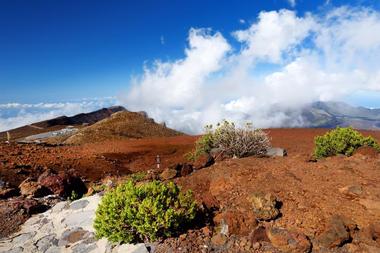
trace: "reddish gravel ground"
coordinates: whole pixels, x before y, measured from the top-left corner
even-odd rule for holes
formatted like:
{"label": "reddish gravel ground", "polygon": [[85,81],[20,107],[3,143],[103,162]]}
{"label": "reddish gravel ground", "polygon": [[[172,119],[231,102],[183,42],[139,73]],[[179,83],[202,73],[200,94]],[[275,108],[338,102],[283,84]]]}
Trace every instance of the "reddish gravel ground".
{"label": "reddish gravel ground", "polygon": [[[273,146],[285,148],[288,152],[288,157],[231,159],[217,162],[213,166],[196,171],[186,177],[180,177],[174,180],[185,189],[192,189],[199,204],[203,203],[205,208],[212,211],[212,216],[223,214],[230,212],[229,222],[236,225],[229,227],[234,231],[225,238],[218,238],[210,217],[208,227],[199,223],[200,227],[176,238],[167,239],[156,246],[156,252],[281,252],[268,239],[265,231],[273,227],[286,229],[313,243],[313,252],[380,252],[380,156],[369,149],[362,149],[351,157],[340,156],[323,159],[317,162],[310,161],[314,137],[328,131],[324,129],[271,129],[267,131],[271,137]],[[161,156],[163,168],[176,163],[185,162],[184,154],[192,149],[196,137],[185,136],[145,139],[109,142],[79,146],[47,147],[28,145],[0,145],[0,175],[1,179],[17,186],[27,176],[36,176],[47,166],[61,171],[73,168],[89,181],[99,180],[108,175],[122,175],[154,168],[156,154]],[[252,206],[250,198],[254,192],[270,193],[278,199],[281,215],[271,222],[255,222],[250,219],[252,215]],[[320,243],[326,243],[330,237],[339,242],[337,246],[324,251],[318,248]],[[346,232],[333,226],[338,222],[344,223],[343,230],[347,229],[348,237],[339,241],[336,236]],[[380,141],[380,132],[372,132],[364,131],[364,135],[371,135]],[[258,225],[264,228],[261,238],[258,231],[253,232]],[[335,231],[326,236],[327,231]],[[283,252],[299,252],[293,249],[289,251]]]}

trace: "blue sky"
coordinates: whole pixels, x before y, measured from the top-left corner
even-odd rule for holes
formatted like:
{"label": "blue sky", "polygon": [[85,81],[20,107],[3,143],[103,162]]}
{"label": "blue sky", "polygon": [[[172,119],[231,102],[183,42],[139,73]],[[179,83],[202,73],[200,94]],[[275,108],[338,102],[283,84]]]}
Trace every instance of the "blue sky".
{"label": "blue sky", "polygon": [[[72,114],[120,102],[133,110],[145,110],[159,120],[184,123],[179,127],[205,123],[198,117],[207,111],[212,111],[216,119],[224,116],[233,111],[237,115],[251,115],[257,112],[242,109],[242,105],[257,108],[266,105],[257,93],[270,91],[274,93],[271,103],[293,106],[316,100],[338,99],[369,107],[380,107],[379,90],[376,83],[380,75],[370,75],[377,70],[378,40],[367,33],[356,36],[355,29],[368,24],[377,29],[380,6],[380,1],[299,0],[231,1],[203,0],[181,1],[167,0],[155,1],[39,0],[1,0],[0,5],[0,95],[0,118],[9,119],[13,114],[19,118],[3,123],[3,129],[29,114],[28,108],[38,108],[37,103],[42,103],[44,114],[48,108],[56,108],[53,113],[38,115],[38,119],[63,113]],[[279,87],[278,80],[298,91],[309,93],[304,100],[292,103],[297,99],[291,97],[292,89]],[[339,29],[339,23],[352,29],[352,33],[341,34],[342,42],[326,35]],[[232,92],[226,92],[214,95],[215,101],[207,94],[214,92],[205,87],[217,87],[218,92],[233,86],[237,88]],[[295,79],[292,75],[300,68],[303,72],[297,76],[316,76],[309,80]],[[213,59],[201,68],[194,68],[194,60],[203,63],[205,57]],[[264,30],[279,29],[281,36],[260,33]],[[18,103],[21,111],[15,113],[16,104],[9,107],[8,103]],[[211,106],[224,108],[224,112],[212,110]],[[47,108],[43,103],[54,103],[63,102]],[[337,80],[341,82],[349,81],[348,85],[336,84]],[[158,92],[168,100],[157,99]],[[275,97],[283,92],[286,99]],[[198,52],[203,52],[204,57],[197,58]],[[63,103],[67,106],[65,110],[59,110]],[[176,71],[186,77],[178,78]],[[99,104],[85,102],[100,100]],[[346,64],[339,64],[341,56]],[[351,72],[354,76],[344,79]],[[264,48],[265,44],[270,44],[271,48]],[[12,107],[12,113],[5,110]],[[280,22],[290,22],[285,26]],[[213,103],[205,106],[205,101]],[[286,33],[294,35],[291,39]],[[368,45],[362,41],[370,41]]]}
{"label": "blue sky", "polygon": [[[260,11],[288,8],[293,9],[286,0],[251,1],[173,1],[164,0],[158,1],[110,1],[68,0],[64,1],[36,0],[1,0],[0,5],[0,86],[2,90],[0,94],[0,103],[16,102],[27,103],[68,100],[106,96],[112,96],[127,89],[131,75],[141,74],[143,62],[158,59],[174,59],[182,57],[188,31],[192,27],[209,27],[222,32],[228,37],[230,32],[247,26],[247,24],[241,24],[238,20],[244,20],[248,23],[253,22]],[[297,1],[295,8],[299,13],[325,8],[325,1],[304,1]],[[331,1],[330,5],[340,5],[344,3],[372,5],[378,7],[379,1]]]}

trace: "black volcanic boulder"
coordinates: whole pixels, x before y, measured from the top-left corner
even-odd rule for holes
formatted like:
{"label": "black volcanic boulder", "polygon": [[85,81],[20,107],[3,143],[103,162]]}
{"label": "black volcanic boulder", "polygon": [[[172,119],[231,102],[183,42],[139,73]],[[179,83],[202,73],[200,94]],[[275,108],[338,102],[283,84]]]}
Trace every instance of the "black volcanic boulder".
{"label": "black volcanic boulder", "polygon": [[67,172],[65,171],[56,172],[53,170],[47,170],[41,174],[38,179],[39,184],[44,187],[48,188],[53,194],[66,198],[71,196],[74,191],[78,196],[81,196],[87,192],[87,188],[81,178],[75,174],[75,172],[71,171]]}

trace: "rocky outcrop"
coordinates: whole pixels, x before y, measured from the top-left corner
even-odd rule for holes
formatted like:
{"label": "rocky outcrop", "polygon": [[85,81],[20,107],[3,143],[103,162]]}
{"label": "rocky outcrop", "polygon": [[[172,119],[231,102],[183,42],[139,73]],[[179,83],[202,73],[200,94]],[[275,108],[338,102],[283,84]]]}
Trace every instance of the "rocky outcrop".
{"label": "rocky outcrop", "polygon": [[287,230],[288,229],[273,227],[267,228],[267,235],[272,244],[283,252],[286,253],[290,253],[294,252],[301,253],[306,253],[310,252],[311,248],[311,244],[307,237],[301,233],[296,232]]}
{"label": "rocky outcrop", "polygon": [[265,156],[270,157],[282,157],[287,156],[287,152],[286,150],[282,148],[278,148],[272,147],[273,148],[269,148],[266,153]]}
{"label": "rocky outcrop", "polygon": [[351,237],[350,230],[353,230],[355,226],[354,224],[343,217],[334,215],[330,220],[325,229],[323,233],[322,233],[317,237],[317,241],[316,245],[320,248],[325,248],[329,249],[342,246],[347,242],[351,241]]}
{"label": "rocky outcrop", "polygon": [[252,230],[257,226],[257,223],[255,217],[252,212],[246,211],[248,212],[243,212],[236,210],[230,209],[232,210],[227,210],[216,215],[213,220],[217,230],[222,233],[226,235],[249,235]]}
{"label": "rocky outcrop", "polygon": [[177,178],[178,173],[176,169],[172,168],[167,168],[160,174],[160,178],[163,180],[167,180],[174,179],[176,176]]}
{"label": "rocky outcrop", "polygon": [[269,193],[257,192],[252,194],[251,198],[250,198],[255,216],[258,220],[272,220],[278,217],[280,213],[279,209],[277,208],[278,204],[277,198],[273,195]]}
{"label": "rocky outcrop", "polygon": [[21,195],[26,196],[34,197],[37,198],[46,196],[52,194],[52,193],[48,188],[41,185],[37,182],[35,181],[31,178],[26,178],[19,186],[19,187]]}
{"label": "rocky outcrop", "polygon": [[160,178],[163,180],[168,180],[173,179],[179,176],[185,176],[190,175],[193,171],[193,165],[185,163],[183,164],[179,163],[162,170],[164,171],[160,174]]}
{"label": "rocky outcrop", "polygon": [[84,183],[79,176],[78,176],[73,172],[66,172],[60,171],[58,173],[52,170],[47,170],[38,177],[38,183],[43,187],[45,187],[50,190],[54,194],[66,198],[70,196],[74,191],[77,195],[81,196],[87,192],[87,189]]}
{"label": "rocky outcrop", "polygon": [[96,240],[93,227],[92,226],[96,208],[101,198],[100,195],[94,195],[72,202],[66,201],[58,203],[51,209],[41,214],[36,215],[25,222],[20,231],[6,238],[0,239],[0,252],[23,252],[28,253],[47,252],[66,252],[70,253],[87,252],[105,252],[114,253],[123,252],[148,253],[147,249],[144,244],[132,245],[134,244],[114,245],[104,239]]}

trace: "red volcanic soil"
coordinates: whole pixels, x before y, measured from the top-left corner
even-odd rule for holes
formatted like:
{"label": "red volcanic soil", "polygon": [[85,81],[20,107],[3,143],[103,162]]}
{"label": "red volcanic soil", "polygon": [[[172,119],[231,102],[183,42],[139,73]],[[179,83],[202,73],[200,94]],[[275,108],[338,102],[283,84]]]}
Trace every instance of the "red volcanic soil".
{"label": "red volcanic soil", "polygon": [[156,156],[160,154],[161,160],[161,166],[164,167],[184,161],[184,154],[191,150],[197,137],[187,136],[179,136],[175,137],[158,138],[140,139],[133,139],[89,144],[85,144],[81,146],[62,146],[52,147],[40,145],[28,144],[4,144],[0,145],[0,178],[5,181],[17,187],[26,177],[37,177],[45,168],[50,168],[56,171],[74,169],[84,178],[90,181],[95,181],[109,175],[125,175],[139,171],[143,171],[154,168],[156,163]]}
{"label": "red volcanic soil", "polygon": [[[0,144],[0,178],[16,186],[27,177],[32,176],[38,176],[39,173],[46,168],[51,168],[57,170],[67,170],[73,168],[85,178],[91,181],[98,180],[107,175],[123,175],[138,171],[144,171],[155,167],[156,162],[155,159],[158,154],[161,158],[161,166],[164,168],[173,164],[185,161],[184,154],[192,150],[195,140],[198,138],[194,136],[177,136],[173,137],[118,140],[105,142],[85,144],[80,146],[63,146],[53,147],[29,144]],[[307,156],[312,152],[314,136],[326,132],[324,129],[271,129],[267,131],[271,137],[273,146],[286,148],[290,156],[297,155]],[[373,131],[372,136],[380,138],[380,134]]]}
{"label": "red volcanic soil", "polygon": [[[180,237],[167,239],[156,247],[157,252],[182,252],[277,252],[266,236],[251,232],[258,225],[248,219],[252,216],[252,206],[250,198],[255,192],[270,193],[278,199],[281,216],[269,222],[260,222],[260,226],[268,228],[275,227],[291,231],[297,240],[309,240],[313,245],[313,252],[380,252],[380,222],[380,156],[372,150],[362,149],[351,157],[340,156],[323,159],[316,162],[309,161],[313,150],[315,136],[325,133],[327,129],[268,129],[274,147],[281,147],[287,149],[288,157],[230,159],[218,162],[209,168],[198,170],[187,176],[174,179],[180,186],[193,191],[198,203],[202,203],[207,210],[213,210],[213,216],[226,215],[228,221],[232,223],[230,229],[234,228],[228,238],[215,238],[216,232],[206,227],[188,232]],[[197,137],[189,136],[177,136],[173,137],[126,140],[89,144],[78,146],[46,147],[31,145],[0,145],[0,178],[16,186],[28,176],[36,176],[47,167],[59,170],[66,170],[73,168],[84,178],[90,181],[99,180],[108,175],[125,175],[139,171],[144,171],[154,168],[156,155],[160,155],[162,168],[178,163],[185,162],[184,154],[191,150]],[[314,251],[321,243],[325,245],[337,243],[336,251]],[[371,135],[380,141],[380,132],[372,131],[362,131],[364,135]],[[285,236],[277,241],[280,248]],[[283,252],[302,252],[293,249]]]}

